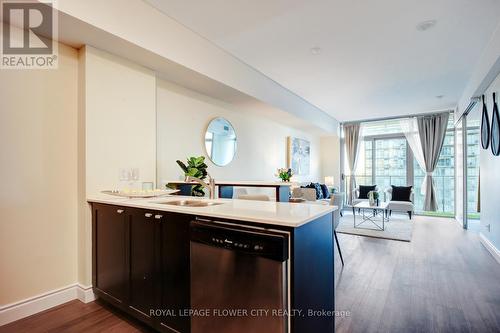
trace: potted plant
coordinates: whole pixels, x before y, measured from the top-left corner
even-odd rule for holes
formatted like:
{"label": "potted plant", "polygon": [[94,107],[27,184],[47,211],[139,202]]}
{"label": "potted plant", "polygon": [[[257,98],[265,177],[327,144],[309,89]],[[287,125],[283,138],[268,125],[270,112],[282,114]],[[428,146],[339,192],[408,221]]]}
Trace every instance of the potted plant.
{"label": "potted plant", "polygon": [[293,174],[292,170],[289,168],[278,168],[277,171],[276,176],[280,178],[282,182],[289,182]]}
{"label": "potted plant", "polygon": [[[178,159],[176,162],[184,172],[185,176],[195,177],[199,179],[203,180],[208,176],[207,167],[208,167],[205,162],[205,156],[201,156],[197,157],[189,157],[187,160],[187,165]],[[191,195],[200,197],[205,196],[204,187],[198,184],[191,187]]]}
{"label": "potted plant", "polygon": [[370,191],[368,194],[369,202],[370,206],[378,206],[379,204],[379,193],[376,191]]}

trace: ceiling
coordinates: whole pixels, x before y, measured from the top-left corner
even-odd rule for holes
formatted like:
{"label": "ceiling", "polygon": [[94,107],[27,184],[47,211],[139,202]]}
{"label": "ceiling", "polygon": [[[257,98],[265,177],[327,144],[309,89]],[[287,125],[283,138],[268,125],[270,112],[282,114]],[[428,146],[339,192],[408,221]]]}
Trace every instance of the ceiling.
{"label": "ceiling", "polygon": [[[298,95],[341,121],[369,119],[450,109],[455,107],[482,52],[500,21],[500,0],[387,0],[371,1],[349,0],[258,0],[254,1],[238,0],[195,1],[191,0],[144,0],[171,17]],[[417,31],[416,25],[425,20],[436,20],[436,25],[425,31]],[[319,54],[313,54],[311,48],[320,48]]]}

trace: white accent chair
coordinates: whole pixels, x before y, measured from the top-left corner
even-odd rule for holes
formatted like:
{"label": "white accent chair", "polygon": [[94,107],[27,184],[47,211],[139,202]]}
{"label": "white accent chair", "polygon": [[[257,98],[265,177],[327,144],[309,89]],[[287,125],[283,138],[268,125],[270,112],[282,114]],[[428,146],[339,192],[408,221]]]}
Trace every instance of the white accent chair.
{"label": "white accent chair", "polygon": [[388,187],[385,191],[387,195],[386,197],[387,203],[388,201],[387,209],[390,215],[393,211],[400,212],[404,212],[408,213],[410,221],[412,219],[412,215],[414,211],[414,191],[412,187],[410,195],[410,201],[391,201],[392,195],[392,187]]}

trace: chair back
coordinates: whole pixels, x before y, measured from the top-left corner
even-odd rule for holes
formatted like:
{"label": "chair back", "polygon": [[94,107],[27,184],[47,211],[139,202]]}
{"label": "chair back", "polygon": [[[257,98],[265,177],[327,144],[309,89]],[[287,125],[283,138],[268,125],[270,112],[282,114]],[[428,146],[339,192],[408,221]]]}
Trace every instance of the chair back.
{"label": "chair back", "polygon": [[261,194],[241,194],[243,195],[239,195],[238,199],[246,200],[265,201],[270,201],[270,200],[269,196]]}
{"label": "chair back", "polygon": [[343,207],[343,195],[334,193],[335,194],[331,194],[330,203],[328,203],[332,206],[336,206],[339,208],[335,211],[334,212],[334,227],[336,228],[340,221],[341,215],[340,217],[340,212]]}
{"label": "chair back", "polygon": [[238,199],[239,197],[243,195],[247,195],[248,194],[247,189],[243,188],[236,188],[234,194],[234,198]]}

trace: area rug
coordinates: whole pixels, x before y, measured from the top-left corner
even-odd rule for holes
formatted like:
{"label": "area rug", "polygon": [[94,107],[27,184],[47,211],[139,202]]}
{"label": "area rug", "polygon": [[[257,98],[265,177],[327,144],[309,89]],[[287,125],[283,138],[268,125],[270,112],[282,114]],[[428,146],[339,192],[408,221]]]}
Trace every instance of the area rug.
{"label": "area rug", "polygon": [[[399,216],[394,214],[390,217],[389,221],[385,223],[385,230],[378,230],[377,227],[368,221],[363,223],[361,226],[362,228],[358,227],[354,228],[353,223],[353,215],[349,214],[344,214],[344,217],[341,217],[340,222],[336,230],[339,233],[363,236],[377,238],[410,242],[412,237],[413,225],[413,221],[408,219],[408,216],[403,215]],[[358,222],[358,215],[356,215],[356,219],[357,225],[361,220],[361,216]],[[382,224],[378,220],[377,224]]]}

